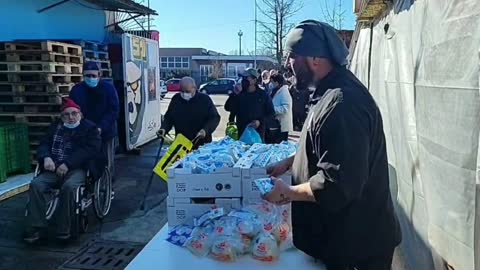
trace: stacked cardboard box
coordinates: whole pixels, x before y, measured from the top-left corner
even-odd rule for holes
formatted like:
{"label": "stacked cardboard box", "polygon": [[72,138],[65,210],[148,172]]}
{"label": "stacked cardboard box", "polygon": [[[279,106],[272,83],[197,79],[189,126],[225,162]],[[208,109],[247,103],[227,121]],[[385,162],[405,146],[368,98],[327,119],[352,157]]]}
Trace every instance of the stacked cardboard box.
{"label": "stacked cardboard box", "polygon": [[227,211],[241,207],[242,190],[241,175],[241,168],[221,168],[212,173],[206,174],[192,174],[190,170],[173,167],[168,170],[168,186],[169,196],[167,202],[167,206],[168,222],[170,226],[182,224],[193,224],[194,217],[198,216],[212,208],[219,207],[223,207]]}
{"label": "stacked cardboard box", "polygon": [[[233,209],[238,209],[245,205],[257,202],[261,200],[261,196],[259,191],[254,182],[255,179],[268,177],[265,168],[221,168],[212,173],[204,174],[192,174],[191,170],[173,167],[168,170],[168,188],[169,196],[167,200],[167,210],[169,226],[175,226],[181,224],[185,224],[192,225],[195,218],[212,208],[223,207],[227,212]],[[280,178],[291,185],[291,178],[290,174],[286,174]]]}

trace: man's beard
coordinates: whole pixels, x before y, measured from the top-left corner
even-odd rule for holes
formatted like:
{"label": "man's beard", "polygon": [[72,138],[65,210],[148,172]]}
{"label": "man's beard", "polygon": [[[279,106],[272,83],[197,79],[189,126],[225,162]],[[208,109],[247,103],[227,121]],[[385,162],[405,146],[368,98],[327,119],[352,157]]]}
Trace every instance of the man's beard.
{"label": "man's beard", "polygon": [[312,86],[314,82],[313,73],[306,65],[297,72],[295,74],[296,79],[296,83],[295,85],[298,91],[299,90],[308,90],[310,86]]}

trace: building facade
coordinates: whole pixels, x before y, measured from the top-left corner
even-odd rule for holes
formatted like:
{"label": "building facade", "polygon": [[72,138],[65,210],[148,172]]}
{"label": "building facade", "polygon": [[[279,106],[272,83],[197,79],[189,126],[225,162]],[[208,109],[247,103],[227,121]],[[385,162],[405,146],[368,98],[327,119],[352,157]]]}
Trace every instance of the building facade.
{"label": "building facade", "polygon": [[256,57],[247,55],[243,56],[237,55],[227,55],[211,51],[201,48],[160,48],[160,78],[164,80],[172,78],[179,78],[185,76],[190,76],[194,78],[198,84],[200,84],[218,78],[235,78],[247,68],[254,67],[256,59],[257,68],[266,69],[275,67],[275,60],[269,57],[261,56]]}

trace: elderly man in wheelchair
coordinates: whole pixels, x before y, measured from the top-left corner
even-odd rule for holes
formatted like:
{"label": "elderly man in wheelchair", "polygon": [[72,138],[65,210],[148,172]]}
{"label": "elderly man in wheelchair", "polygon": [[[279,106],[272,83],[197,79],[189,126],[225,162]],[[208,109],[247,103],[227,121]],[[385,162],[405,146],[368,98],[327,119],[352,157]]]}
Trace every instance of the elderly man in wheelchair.
{"label": "elderly man in wheelchair", "polygon": [[[83,118],[80,107],[70,99],[65,99],[61,109],[61,119],[52,124],[47,134],[37,149],[37,156],[39,164],[39,172],[30,184],[29,198],[26,214],[27,228],[23,239],[29,243],[34,243],[44,236],[51,216],[56,226],[56,238],[60,240],[67,240],[76,235],[79,228],[85,231],[87,222],[85,208],[94,203],[98,217],[103,217],[108,212],[110,205],[111,180],[104,159],[99,159],[101,146],[101,138],[95,124]],[[103,201],[99,203],[102,188],[104,193]],[[94,188],[88,188],[89,182],[93,182]],[[90,192],[94,194],[90,196],[84,196]],[[106,176],[106,180],[100,181]],[[89,179],[98,179],[93,181]]]}

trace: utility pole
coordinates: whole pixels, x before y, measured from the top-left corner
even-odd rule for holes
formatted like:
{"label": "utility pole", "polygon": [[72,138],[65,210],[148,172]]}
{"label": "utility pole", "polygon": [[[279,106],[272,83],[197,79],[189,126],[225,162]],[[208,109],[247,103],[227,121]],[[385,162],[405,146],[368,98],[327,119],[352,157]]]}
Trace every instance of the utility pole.
{"label": "utility pole", "polygon": [[256,70],[257,66],[257,0],[254,0],[255,4],[255,10],[254,14],[255,18],[255,34],[254,51],[254,67]]}
{"label": "utility pole", "polygon": [[[147,31],[148,29],[148,34],[149,38],[153,38],[151,36],[150,27],[151,29],[150,20],[150,12],[147,17],[148,22],[147,27],[148,27]],[[149,9],[150,9],[150,0],[148,0],[147,4]]]}
{"label": "utility pole", "polygon": [[239,39],[239,54],[241,57],[242,53],[242,39],[243,33],[240,29],[238,33]]}

